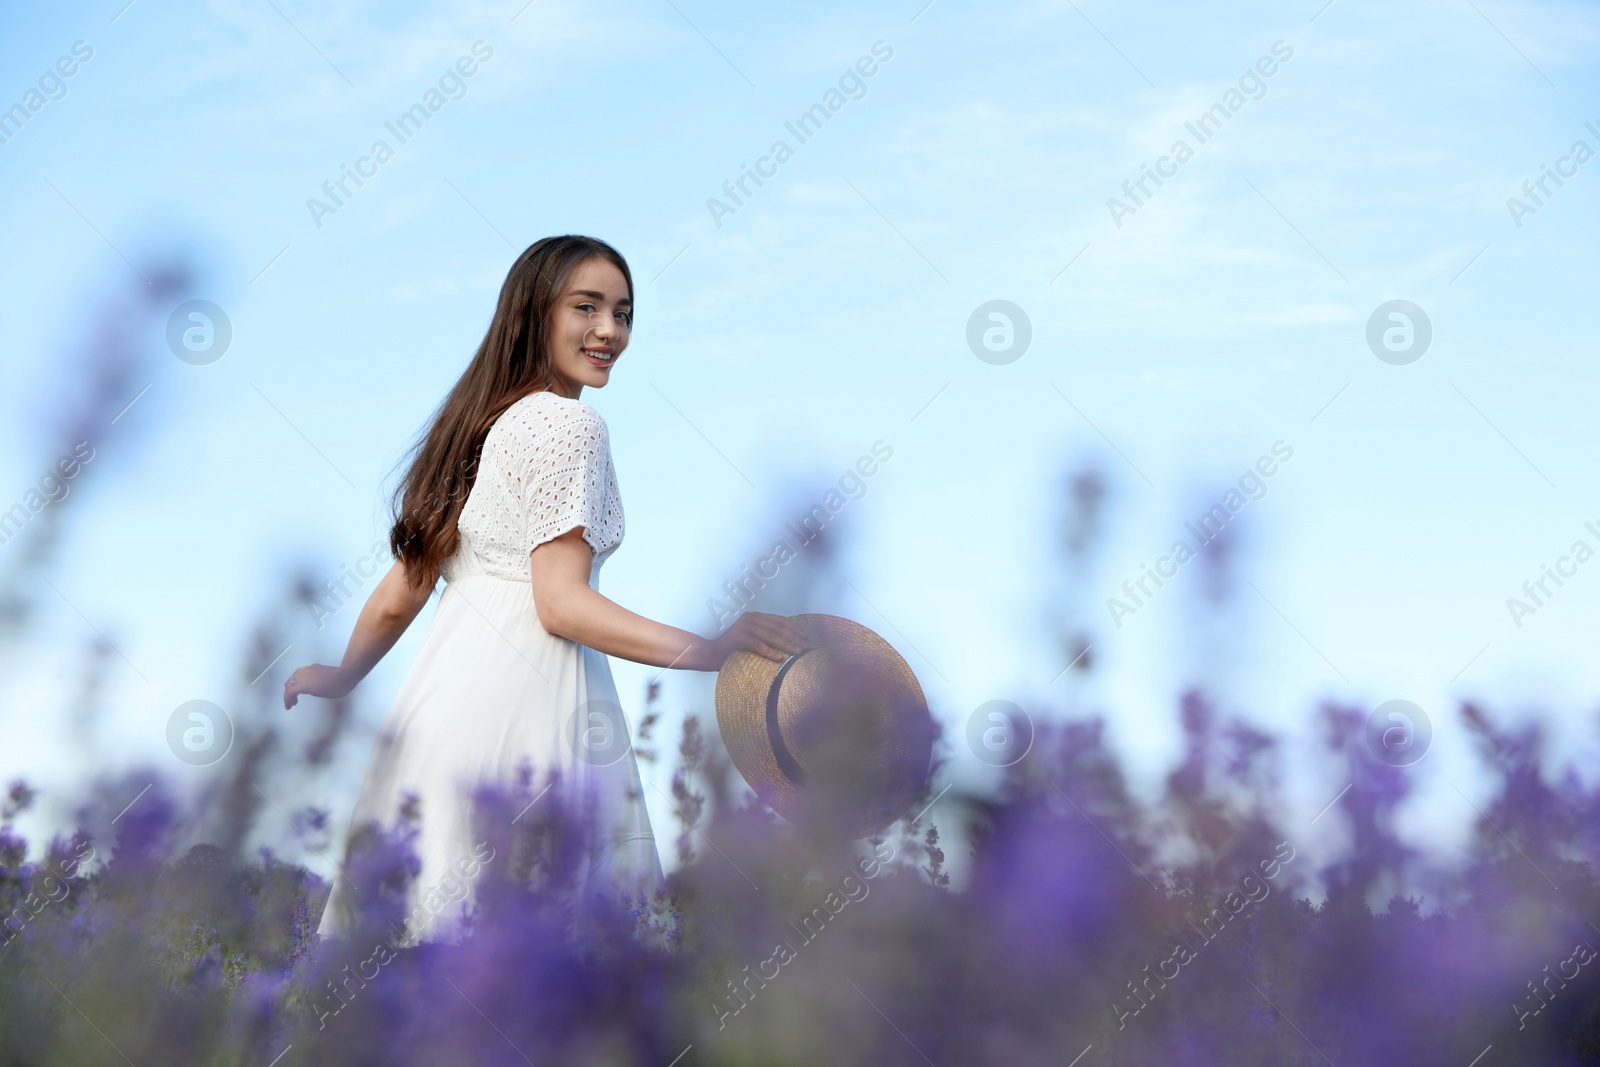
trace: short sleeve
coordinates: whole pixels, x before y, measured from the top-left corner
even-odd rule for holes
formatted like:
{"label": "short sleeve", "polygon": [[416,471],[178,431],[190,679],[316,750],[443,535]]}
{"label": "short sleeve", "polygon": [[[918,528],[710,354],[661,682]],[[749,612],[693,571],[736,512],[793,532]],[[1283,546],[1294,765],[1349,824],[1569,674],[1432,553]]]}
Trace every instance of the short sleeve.
{"label": "short sleeve", "polygon": [[557,405],[524,449],[521,480],[527,527],[522,548],[524,558],[537,546],[580,526],[584,528],[584,537],[597,557],[620,542],[622,534],[622,517],[610,452],[608,430],[599,412],[586,403],[576,402]]}

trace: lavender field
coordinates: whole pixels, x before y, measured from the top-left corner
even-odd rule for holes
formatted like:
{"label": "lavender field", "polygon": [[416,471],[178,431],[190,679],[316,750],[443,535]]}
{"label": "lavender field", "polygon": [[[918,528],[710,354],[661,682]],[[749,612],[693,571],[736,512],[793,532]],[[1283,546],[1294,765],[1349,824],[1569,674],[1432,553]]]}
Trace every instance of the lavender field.
{"label": "lavender field", "polygon": [[[461,944],[396,949],[399,889],[410,876],[406,826],[368,838],[340,874],[360,887],[371,927],[347,943],[317,943],[313,933],[329,884],[299,867],[240,848],[253,820],[275,817],[253,786],[259,775],[281,776],[297,760],[267,732],[239,739],[249,754],[198,810],[186,810],[157,785],[104,836],[57,839],[36,863],[8,824],[32,799],[21,781],[10,787],[0,848],[6,935],[0,954],[0,1063],[11,1064],[914,1064],[1587,1064],[1599,1062],[1597,794],[1535,759],[1537,734],[1507,735],[1482,708],[1460,709],[1498,791],[1480,818],[1470,862],[1449,871],[1424,865],[1392,832],[1392,815],[1409,790],[1406,770],[1378,763],[1362,744],[1360,712],[1326,706],[1319,719],[1326,752],[1353,784],[1312,828],[1276,821],[1277,740],[1218,717],[1198,692],[1180,710],[1187,751],[1156,807],[1134,802],[1096,719],[1046,726],[994,796],[948,791],[920,819],[850,847],[804,839],[736,794],[728,767],[692,717],[673,757],[679,867],[664,898],[629,907],[577,906],[567,890],[588,841],[583,813],[549,797],[514,823],[532,793],[485,799],[484,848],[471,872],[482,908],[476,932]],[[958,823],[971,831],[970,884],[952,892],[939,827]],[[1352,846],[1334,862],[1312,872],[1299,844],[1342,821]],[[1313,874],[1330,890],[1314,905],[1300,891]],[[181,845],[209,825],[206,843]]]}

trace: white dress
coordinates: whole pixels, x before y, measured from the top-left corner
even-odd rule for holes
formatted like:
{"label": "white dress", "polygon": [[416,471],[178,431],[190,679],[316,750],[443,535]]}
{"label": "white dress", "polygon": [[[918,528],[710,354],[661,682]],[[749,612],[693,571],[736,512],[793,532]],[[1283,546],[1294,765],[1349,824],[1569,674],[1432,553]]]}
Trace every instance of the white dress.
{"label": "white dress", "polygon": [[[473,837],[471,789],[480,784],[512,784],[522,763],[532,766],[536,795],[552,769],[559,769],[563,783],[592,788],[610,841],[593,870],[624,892],[651,896],[663,877],[628,731],[605,655],[544,631],[534,609],[528,557],[532,548],[580,525],[594,553],[589,585],[596,589],[601,566],[623,539],[624,521],[604,420],[589,403],[544,391],[519,399],[500,416],[487,434],[474,483],[458,522],[460,548],[441,568],[445,586],[425,640],[386,717],[352,817],[352,829],[374,820],[387,828],[395,823],[408,792],[419,800],[421,823],[415,846],[421,865],[408,904],[404,946],[423,940],[455,940],[460,919],[472,902],[471,880],[462,878],[484,854]],[[337,875],[318,933],[338,937],[351,929],[354,890]]]}

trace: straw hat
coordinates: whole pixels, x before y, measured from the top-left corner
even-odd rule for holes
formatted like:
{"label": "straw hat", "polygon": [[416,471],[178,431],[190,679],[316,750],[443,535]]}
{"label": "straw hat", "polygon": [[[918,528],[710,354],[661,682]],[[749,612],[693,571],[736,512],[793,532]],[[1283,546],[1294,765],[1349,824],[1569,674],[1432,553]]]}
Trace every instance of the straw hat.
{"label": "straw hat", "polygon": [[779,664],[749,651],[733,652],[719,671],[714,698],[719,729],[734,765],[762,800],[792,823],[860,839],[892,825],[927,788],[935,728],[922,691],[906,661],[878,634],[850,620],[832,615],[803,614],[790,617],[803,634],[808,650]]}

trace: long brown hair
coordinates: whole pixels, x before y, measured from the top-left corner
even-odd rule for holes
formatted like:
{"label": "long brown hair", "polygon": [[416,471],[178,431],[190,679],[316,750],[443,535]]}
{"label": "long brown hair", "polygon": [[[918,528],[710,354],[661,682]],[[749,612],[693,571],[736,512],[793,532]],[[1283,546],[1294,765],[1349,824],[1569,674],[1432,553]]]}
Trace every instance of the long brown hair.
{"label": "long brown hair", "polygon": [[507,273],[489,329],[468,366],[436,410],[420,440],[408,450],[409,468],[390,500],[393,522],[389,539],[391,553],[405,565],[408,584],[419,590],[436,583],[442,564],[456,552],[459,542],[457,521],[473,484],[483,444],[492,424],[509,406],[528,394],[550,388],[553,382],[548,344],[551,312],[574,268],[589,257],[604,257],[621,271],[633,296],[631,273],[624,258],[608,243],[584,235],[543,237],[520,254]]}

